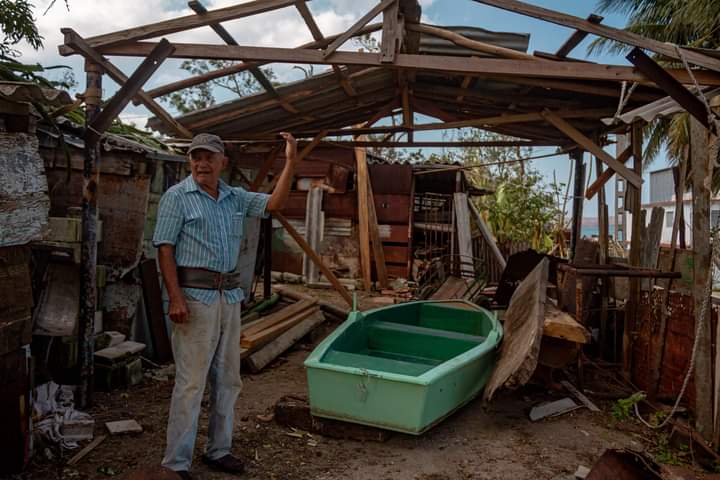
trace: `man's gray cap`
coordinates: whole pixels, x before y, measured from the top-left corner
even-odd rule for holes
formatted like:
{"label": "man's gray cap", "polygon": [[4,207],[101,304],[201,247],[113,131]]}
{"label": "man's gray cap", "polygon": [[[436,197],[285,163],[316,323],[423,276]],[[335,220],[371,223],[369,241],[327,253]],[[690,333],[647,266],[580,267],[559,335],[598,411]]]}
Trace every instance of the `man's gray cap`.
{"label": "man's gray cap", "polygon": [[216,135],[207,133],[201,133],[194,136],[188,150],[188,154],[197,149],[204,149],[216,153],[224,154],[225,152],[224,145],[220,137]]}

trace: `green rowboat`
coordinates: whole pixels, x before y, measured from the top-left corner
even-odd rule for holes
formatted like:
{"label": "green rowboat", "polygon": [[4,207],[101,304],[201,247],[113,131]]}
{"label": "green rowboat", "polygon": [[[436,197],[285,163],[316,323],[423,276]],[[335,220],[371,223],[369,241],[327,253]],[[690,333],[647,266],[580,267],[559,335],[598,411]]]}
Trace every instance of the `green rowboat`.
{"label": "green rowboat", "polygon": [[412,434],[421,434],[472,399],[481,392],[494,367],[497,348],[502,338],[502,328],[494,314],[469,302],[458,300],[444,301],[418,301],[389,306],[363,312],[353,311],[345,322],[313,351],[305,362],[307,373],[311,413],[316,416],[342,420]]}

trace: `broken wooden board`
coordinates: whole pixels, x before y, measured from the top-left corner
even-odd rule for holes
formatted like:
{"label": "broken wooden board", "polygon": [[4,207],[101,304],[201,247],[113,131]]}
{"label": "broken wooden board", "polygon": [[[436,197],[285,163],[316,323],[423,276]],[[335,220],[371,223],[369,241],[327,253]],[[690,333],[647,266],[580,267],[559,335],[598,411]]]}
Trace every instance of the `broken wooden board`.
{"label": "broken wooden board", "polygon": [[312,307],[317,302],[313,300],[302,300],[264,317],[250,325],[249,325],[242,329],[241,335],[246,338],[254,335],[266,329],[278,324],[299,313]]}
{"label": "broken wooden board", "polygon": [[601,410],[586,396],[581,392],[573,385],[569,382],[565,380],[559,382],[572,394],[586,406],[590,410],[594,412],[600,412]]}
{"label": "broken wooden board", "polygon": [[122,359],[142,352],[146,347],[146,345],[142,343],[130,341],[125,341],[115,346],[106,348],[95,352],[94,356],[98,359],[107,361],[111,363],[116,362]]}
{"label": "broken wooden board", "polygon": [[259,372],[303,337],[325,321],[325,316],[318,308],[315,313],[288,330],[255,352],[251,354],[244,360],[251,372],[255,373]]}
{"label": "broken wooden board", "polygon": [[384,442],[391,436],[392,432],[363,425],[316,417],[311,414],[309,405],[306,398],[291,396],[284,396],[276,403],[274,411],[274,419],[279,425],[298,429],[332,438],[360,441],[371,441]]}
{"label": "broken wooden board", "polygon": [[70,459],[67,463],[68,466],[74,465],[77,463],[106,439],[108,435],[99,435],[93,439],[90,443],[83,448]]}
{"label": "broken wooden board", "polygon": [[465,293],[467,292],[468,288],[467,284],[464,279],[450,275],[430,298],[432,300],[442,300],[462,298]]}
{"label": "broken wooden board", "polygon": [[301,311],[281,322],[251,335],[241,338],[241,347],[246,348],[250,348],[267,343],[312,315],[319,311],[319,307],[314,306]]}
{"label": "broken wooden board", "polygon": [[560,310],[549,300],[545,306],[545,315],[543,331],[544,336],[585,344],[590,343],[591,338],[590,333],[586,328],[581,325],[569,314]]}
{"label": "broken wooden board", "polygon": [[328,314],[332,315],[342,320],[346,320],[350,312],[349,309],[321,300],[318,301],[309,295],[305,294],[284,286],[274,286],[272,290],[284,297],[298,301],[303,299],[308,300],[316,300],[323,311]]}
{"label": "broken wooden board", "polygon": [[525,384],[531,377],[537,365],[543,331],[549,263],[548,258],[543,258],[526,278],[520,284],[513,294],[507,311],[504,316],[504,337],[498,360],[491,376],[485,388],[483,399],[488,402],[497,390],[504,386],[513,389]]}
{"label": "broken wooden board", "polygon": [[107,422],[105,423],[106,427],[111,435],[114,435],[130,433],[139,433],[143,431],[142,427],[137,421],[133,419],[125,420]]}

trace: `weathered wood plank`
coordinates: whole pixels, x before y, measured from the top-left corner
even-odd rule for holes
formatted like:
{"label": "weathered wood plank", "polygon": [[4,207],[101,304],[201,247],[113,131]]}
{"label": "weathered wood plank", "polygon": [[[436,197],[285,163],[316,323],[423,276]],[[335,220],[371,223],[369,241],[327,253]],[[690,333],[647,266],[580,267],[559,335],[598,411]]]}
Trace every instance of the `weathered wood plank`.
{"label": "weathered wood plank", "polygon": [[345,32],[342,34],[329,45],[322,54],[323,58],[326,58],[333,54],[336,50],[350,38],[355,35],[363,27],[382,12],[388,8],[391,4],[398,0],[381,0],[378,4],[362,17]]}
{"label": "weathered wood plank", "polygon": [[[589,200],[602,189],[607,182],[616,172],[612,169],[605,169],[600,173],[596,179],[587,189],[584,197]],[[625,164],[632,156],[632,147],[627,147],[616,159],[619,163]]]}
{"label": "weathered wood plank", "polygon": [[[306,201],[305,230],[305,236],[308,243],[314,251],[319,251],[319,249],[325,227],[324,222],[324,214],[322,209],[323,189],[319,187],[312,187],[308,193]],[[307,283],[317,283],[319,280],[319,272],[317,267],[305,254],[303,257],[303,272]]]}
{"label": "weathered wood plank", "polygon": [[254,349],[256,346],[265,344],[272,340],[312,315],[319,312],[319,308],[316,306],[303,310],[279,323],[255,333],[241,338],[241,347],[247,349]]}
{"label": "weathered wood plank", "polygon": [[357,147],[354,150],[356,162],[356,181],[358,204],[358,235],[361,271],[365,290],[370,291],[372,287],[369,226],[369,217],[368,172],[366,158],[366,149]]}
{"label": "weathered wood plank", "polygon": [[504,317],[504,337],[499,357],[494,370],[486,386],[483,397],[486,401],[490,400],[498,389],[502,387],[513,389],[525,384],[531,377],[537,365],[543,329],[545,314],[546,293],[549,268],[549,262],[548,258],[544,258],[520,284],[513,294],[507,311]]}
{"label": "weathered wood plank", "polygon": [[[692,228],[692,245],[694,253],[694,271],[693,290],[695,322],[700,322],[701,327],[694,331],[698,338],[694,375],[695,381],[695,427],[705,440],[711,441],[713,433],[713,380],[712,347],[710,301],[707,297],[707,285],[710,280],[711,268],[710,223],[710,204],[711,194],[709,181],[712,177],[714,162],[711,158],[708,146],[708,131],[695,118],[691,116],[690,133],[691,172],[693,197]],[[702,305],[707,302],[709,307],[704,310],[704,319],[701,315]]]}
{"label": "weathered wood plank", "polygon": [[[647,79],[632,67],[572,62],[549,62],[469,57],[457,57],[437,55],[428,55],[398,54],[393,64],[382,64],[377,53],[338,51],[326,58],[321,51],[302,49],[265,47],[190,44],[177,42],[173,44],[176,49],[171,58],[206,59],[213,59],[286,63],[373,66],[390,65],[394,68],[449,72],[487,77],[536,77],[562,79],[587,80],[624,81],[648,83]],[[154,48],[155,42],[138,42],[99,48],[101,54],[124,56],[146,56]],[[720,76],[715,72],[699,71],[694,74],[700,85],[720,85]],[[693,81],[684,69],[666,69],[670,74],[682,83],[689,84]]]}
{"label": "weathered wood plank", "polygon": [[472,239],[470,225],[470,220],[467,193],[457,192],[454,195],[454,209],[458,239],[458,248],[459,258],[461,263],[460,270],[462,276],[474,277],[474,260],[472,246]]}
{"label": "weathered wood plank", "polygon": [[545,314],[543,328],[543,335],[546,336],[578,343],[587,344],[592,340],[589,331],[569,314],[558,309],[552,302],[548,301],[545,306]]}
{"label": "weathered wood plank", "polygon": [[387,270],[385,250],[383,246],[379,231],[379,225],[371,179],[368,175],[367,182],[367,195],[369,231],[376,271],[377,279],[381,289],[388,288],[388,274]]}
{"label": "weathered wood plank", "polygon": [[325,315],[318,310],[314,314],[299,323],[282,334],[265,346],[248,356],[244,361],[251,371],[255,373],[259,372],[279,356],[294,345],[300,339],[325,321]]}

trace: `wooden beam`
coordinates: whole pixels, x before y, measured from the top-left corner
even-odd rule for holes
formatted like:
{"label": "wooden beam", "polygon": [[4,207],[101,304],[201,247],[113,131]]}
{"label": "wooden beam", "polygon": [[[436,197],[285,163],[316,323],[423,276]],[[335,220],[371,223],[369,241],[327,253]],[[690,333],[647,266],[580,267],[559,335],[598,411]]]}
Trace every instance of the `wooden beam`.
{"label": "wooden beam", "polygon": [[458,46],[499,57],[510,59],[540,61],[544,60],[527,53],[470,39],[466,37],[449,30],[425,24],[417,24],[413,25],[406,25],[408,30],[433,36],[439,38],[447,40]]}
{"label": "wooden beam", "polygon": [[[477,2],[560,25],[579,30],[633,46],[649,50],[675,60],[681,60],[675,45],[647,38],[631,32],[602,25],[574,16],[532,5],[516,0],[473,0]],[[679,48],[683,55],[690,63],[720,72],[720,60],[683,48]]]}
{"label": "wooden beam", "polygon": [[710,128],[710,124],[707,110],[702,102],[663,68],[641,50],[636,47],[625,57],[642,72],[647,78],[655,83],[683,108],[694,117],[706,128]]}
{"label": "wooden beam", "polygon": [[[611,169],[607,169],[600,172],[596,180],[587,188],[585,195],[586,199],[590,200],[593,196],[599,192],[607,182],[614,175],[615,171]],[[628,147],[617,157],[617,161],[624,164],[632,157],[632,148]]]}
{"label": "wooden beam", "polygon": [[259,188],[262,184],[273,165],[280,151],[280,146],[276,145],[269,153],[257,173],[250,187],[250,191],[257,192]]}
{"label": "wooden beam", "polygon": [[[714,158],[710,154],[707,129],[697,120],[691,117],[690,124],[690,142],[692,190],[693,203],[692,214],[692,248],[694,253],[693,286],[694,313],[696,325],[700,323],[701,327],[694,330],[698,340],[694,374],[695,382],[695,427],[706,441],[711,441],[713,432],[713,381],[711,311],[712,301],[709,297],[708,284],[711,280],[712,257],[710,222],[711,193],[709,180],[713,175]],[[701,308],[706,303],[708,308]]]}
{"label": "wooden beam", "polygon": [[311,34],[316,41],[320,41],[324,39],[324,37],[306,3],[306,0],[295,0],[295,6],[298,11],[299,12],[311,33]]}
{"label": "wooden beam", "polygon": [[[461,85],[461,90],[467,90],[469,87],[471,83],[474,78],[472,76],[468,76],[466,75],[463,79]],[[457,102],[461,102],[464,98],[465,93],[462,93],[456,98]]]}
{"label": "wooden beam", "polygon": [[[128,82],[128,77],[123,74],[118,68],[87,44],[88,43],[72,29],[61,29],[65,39],[66,44],[71,45],[87,59],[101,66],[108,75],[117,83],[121,86]],[[176,134],[183,138],[191,138],[192,134],[189,130],[177,121],[164,109],[158,104],[147,94],[140,89],[136,95],[144,105],[164,123],[177,133]]]}
{"label": "wooden beam", "polygon": [[[263,66],[268,62],[245,62],[225,68],[216,70],[211,72],[175,82],[150,90],[146,93],[154,98],[168,94],[182,89],[191,87],[212,80],[247,70],[253,66]],[[327,45],[338,36],[334,35],[325,38],[304,44],[298,47],[305,49],[321,48]],[[382,27],[380,23],[375,23],[365,26],[358,34],[360,35],[373,32],[378,30]],[[332,66],[338,69],[342,71],[336,64]]]}
{"label": "wooden beam", "polygon": [[413,115],[410,106],[409,92],[409,88],[407,82],[405,82],[401,90],[402,105],[403,115],[403,126],[409,129],[413,129]]}
{"label": "wooden beam", "polygon": [[363,285],[366,291],[372,290],[369,225],[368,186],[368,172],[365,149],[361,147],[355,147],[354,152],[356,163],[356,179],[358,210],[358,235],[361,271],[363,279]]}
{"label": "wooden beam", "polygon": [[[585,184],[586,172],[586,166],[584,162],[584,151],[581,149],[577,149],[570,152],[570,157],[574,162],[573,200],[572,205],[572,218],[570,244],[570,259],[575,261],[576,250],[578,242],[581,236],[581,230],[583,211],[583,204],[582,195]],[[582,318],[581,314],[578,318]]]}
{"label": "wooden beam", "polygon": [[[128,80],[122,84],[120,88],[102,110],[92,121],[87,129],[85,138],[88,143],[95,143],[104,132],[110,127],[112,123],[137,93],[173,50],[173,46],[167,40],[163,39],[158,43],[156,48],[151,53],[137,68]],[[88,140],[88,138],[93,138],[93,140]]]}
{"label": "wooden beam", "polygon": [[326,58],[333,54],[336,50],[350,38],[358,33],[358,31],[391,5],[391,4],[398,0],[381,0],[378,4],[362,17],[345,32],[342,34],[329,45],[322,54],[322,58]]}
{"label": "wooden beam", "polygon": [[333,273],[324,263],[317,253],[313,251],[302,236],[295,229],[281,213],[275,211],[272,216],[277,219],[301,248],[318,267],[330,282],[334,288],[351,307],[353,303],[352,298],[348,291],[339,281]]}
{"label": "wooden beam", "polygon": [[376,270],[377,279],[381,289],[388,289],[388,278],[384,251],[381,238],[379,232],[379,227],[371,179],[368,174],[367,181],[367,199],[369,218],[369,230]]}
{"label": "wooden beam", "polygon": [[299,163],[301,161],[311,153],[314,149],[322,140],[327,134],[327,131],[322,131],[316,135],[299,153],[296,161]]}
{"label": "wooden beam", "polygon": [[[524,60],[427,55],[398,54],[394,64],[382,64],[378,53],[339,51],[327,57],[320,51],[304,49],[174,43],[176,49],[173,58],[216,59],[269,62],[274,63],[376,66],[388,65],[394,68],[458,73],[486,77],[537,77],[558,79],[624,81],[647,83],[646,78],[632,67],[611,65],[570,62],[522,61]],[[107,55],[130,56],[146,56],[154,46],[154,42],[136,42],[120,45],[103,47],[100,52]],[[720,85],[720,74],[715,72],[699,71],[694,74],[700,85]],[[693,83],[685,69],[668,69],[669,73],[684,84]]]}
{"label": "wooden beam", "polygon": [[[255,0],[224,8],[213,10],[202,16],[190,15],[146,25],[88,38],[87,42],[91,47],[96,48],[163,36],[215,23],[242,18],[294,5],[295,0]],[[66,44],[59,47],[60,55],[68,55],[73,53],[74,49]]]}
{"label": "wooden beam", "polygon": [[[533,86],[545,89],[550,89],[580,93],[586,95],[593,95],[609,97],[615,99],[619,98],[621,85],[614,87],[610,87],[605,84],[599,84],[596,82],[581,82],[566,80],[555,80],[534,78],[510,77],[505,81],[521,85]],[[649,93],[636,90],[633,94],[633,99],[650,102],[658,99],[663,96],[660,92],[656,93]]]}
{"label": "wooden beam", "polygon": [[580,146],[602,160],[605,164],[616,172],[621,175],[638,188],[640,188],[643,182],[642,177],[635,172],[629,169],[606,152],[599,146],[586,136],[555,113],[545,109],[542,114],[545,119],[566,135]]}
{"label": "wooden beam", "polygon": [[[248,69],[256,80],[261,84],[265,91],[275,96],[279,95],[270,81],[257,65],[249,65]],[[237,46],[238,44],[231,34],[218,22],[208,24],[210,26],[226,44]],[[190,0],[187,5],[200,16],[206,15],[209,12],[199,0]]]}
{"label": "wooden beam", "polygon": [[[554,54],[558,57],[567,57],[576,46],[583,41],[588,34],[586,31],[576,30],[563,44]],[[586,20],[591,23],[596,24],[600,24],[604,19],[604,17],[594,14],[590,14]]]}
{"label": "wooden beam", "polygon": [[405,28],[403,20],[399,15],[399,1],[394,1],[383,13],[383,25],[381,41],[381,62],[386,63],[394,63],[396,53],[399,53],[402,45]]}

